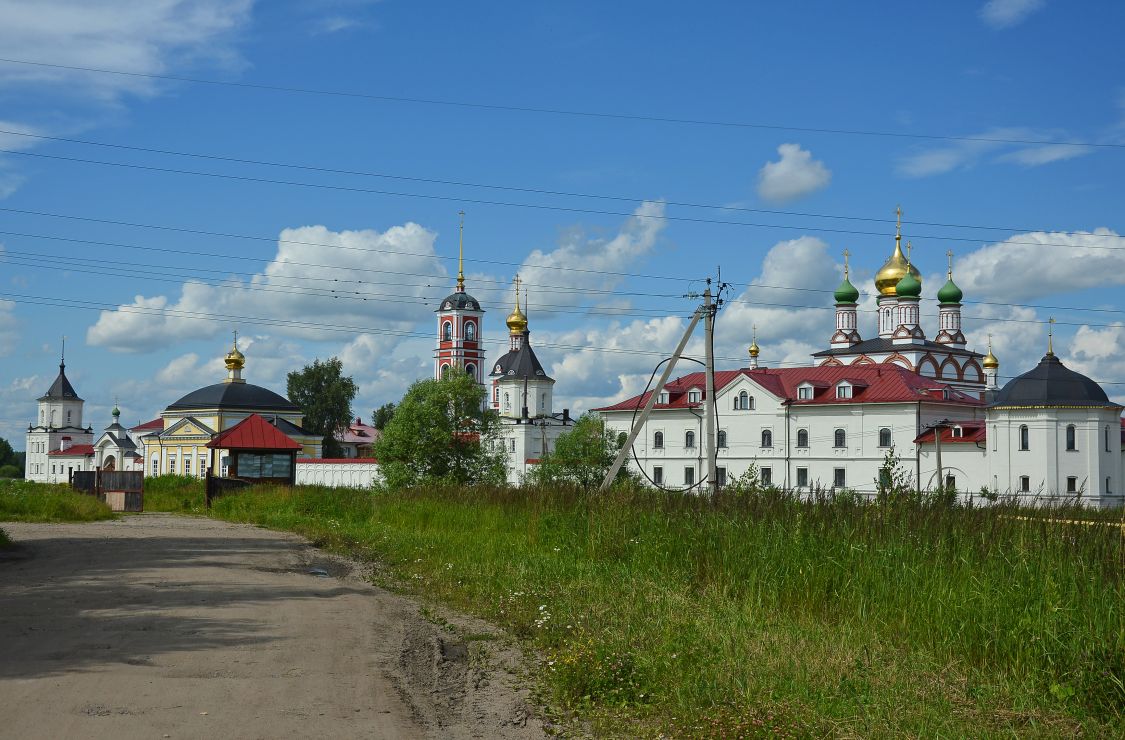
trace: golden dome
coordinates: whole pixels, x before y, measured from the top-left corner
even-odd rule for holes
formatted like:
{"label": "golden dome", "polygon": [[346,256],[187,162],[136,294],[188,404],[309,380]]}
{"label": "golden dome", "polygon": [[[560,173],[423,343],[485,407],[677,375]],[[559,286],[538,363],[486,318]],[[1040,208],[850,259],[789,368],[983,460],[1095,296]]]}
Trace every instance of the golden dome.
{"label": "golden dome", "polygon": [[240,370],[244,368],[245,364],[245,355],[237,348],[237,333],[235,333],[235,337],[231,351],[226,354],[224,360],[225,365],[227,370]]}
{"label": "golden dome", "polygon": [[991,339],[990,337],[988,347],[988,352],[982,362],[983,369],[998,369],[999,365],[999,359],[992,353]]}
{"label": "golden dome", "polygon": [[758,357],[760,353],[760,349],[755,340],[750,346],[748,350],[750,357],[754,358]]}
{"label": "golden dome", "polygon": [[901,249],[901,236],[896,236],[895,249],[891,256],[876,274],[875,279],[875,285],[880,294],[886,296],[896,296],[896,284],[909,272],[921,283],[921,274],[914,265],[908,263]]}
{"label": "golden dome", "polygon": [[516,291],[515,306],[513,310],[506,319],[506,323],[512,335],[521,335],[527,330],[528,324],[527,317],[521,309],[519,303],[519,286],[520,280],[517,274],[515,281]]}

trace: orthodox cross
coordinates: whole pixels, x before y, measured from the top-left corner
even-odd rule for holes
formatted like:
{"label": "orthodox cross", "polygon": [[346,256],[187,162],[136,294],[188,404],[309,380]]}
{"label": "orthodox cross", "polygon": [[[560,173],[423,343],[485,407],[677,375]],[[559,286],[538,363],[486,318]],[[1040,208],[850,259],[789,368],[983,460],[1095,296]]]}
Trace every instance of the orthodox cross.
{"label": "orthodox cross", "polygon": [[952,268],[953,250],[947,250],[948,266],[947,271],[947,275],[950,280],[952,277]]}
{"label": "orthodox cross", "polygon": [[846,248],[843,253],[844,259],[844,276],[846,280],[849,275],[849,263],[848,259],[850,255],[850,251]]}

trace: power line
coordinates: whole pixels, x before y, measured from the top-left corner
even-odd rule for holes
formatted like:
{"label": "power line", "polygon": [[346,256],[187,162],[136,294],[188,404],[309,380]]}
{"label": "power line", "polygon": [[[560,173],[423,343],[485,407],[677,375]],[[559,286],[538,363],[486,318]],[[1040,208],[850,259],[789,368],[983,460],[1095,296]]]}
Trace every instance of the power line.
{"label": "power line", "polygon": [[[453,202],[500,207],[521,208],[558,212],[613,216],[780,230],[794,230],[890,238],[893,234],[879,232],[804,225],[784,225],[684,216],[658,215],[547,204],[524,203],[434,194],[416,193],[322,183],[315,183],[193,170],[56,155],[7,149],[0,149],[0,154],[5,154],[76,163],[244,182],[270,184],[364,194]],[[978,238],[921,234],[912,238],[923,239],[978,243]],[[1060,243],[1005,240],[1004,244],[1022,244],[1034,246],[1053,246],[1076,249],[1078,245]],[[1091,246],[1080,247],[1088,249],[1125,249],[1121,247]]]}
{"label": "power line", "polygon": [[135,72],[7,58],[0,58],[2,63],[138,78],[153,79],[215,86],[387,102],[574,117],[593,119],[620,120],[655,123],[840,135],[925,140],[956,141],[1054,146],[1090,147],[1110,149],[1125,148],[1125,144],[1108,142],[1094,143],[1062,140],[1028,139],[980,136],[962,136],[840,128],[800,126],[755,122],[696,119],[616,112],[525,106],[415,97],[382,95],[351,91],[333,90],[218,80],[192,77]]}
{"label": "power line", "polygon": [[[109,142],[54,136],[0,128],[0,134],[50,141],[146,153],[315,172],[433,184],[486,189],[533,194],[637,203],[650,199],[642,197],[587,193],[520,186],[516,186],[337,168],[322,166],[234,157],[214,154],[145,147]],[[670,200],[660,201],[671,206],[773,215],[880,223],[897,223],[897,219],[837,214],[827,214]],[[1047,232],[1070,235],[1086,235],[1101,238],[1117,238],[1111,234],[1092,234],[1080,231],[1054,231],[1044,228],[997,226],[909,220],[903,220],[902,224],[909,226],[925,226],[956,229],[1019,232]]]}

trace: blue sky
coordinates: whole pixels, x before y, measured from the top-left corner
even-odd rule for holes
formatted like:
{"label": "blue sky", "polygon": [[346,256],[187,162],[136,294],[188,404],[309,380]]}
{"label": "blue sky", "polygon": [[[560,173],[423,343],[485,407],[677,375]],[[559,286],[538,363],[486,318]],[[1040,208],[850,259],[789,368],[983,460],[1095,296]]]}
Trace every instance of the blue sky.
{"label": "blue sky", "polygon": [[[1047,316],[1057,316],[1056,347],[1063,359],[1125,398],[1125,253],[1122,172],[1125,161],[1125,83],[1119,39],[1125,5],[1026,0],[906,5],[899,3],[568,3],[410,3],[393,0],[86,2],[0,0],[0,57],[51,64],[393,97],[781,126],[723,126],[552,114],[275,91],[0,63],[0,130],[0,203],[4,272],[0,280],[0,434],[22,447],[22,430],[56,371],[59,337],[68,335],[68,370],[97,429],[117,396],[128,423],[149,419],[184,392],[218,380],[232,328],[245,338],[249,380],[284,391],[284,374],[318,357],[341,356],[362,389],[354,411],[363,416],[432,371],[433,304],[452,287],[459,210],[465,209],[469,288],[487,308],[486,338],[503,343],[512,276],[519,270],[531,284],[531,328],[562,405],[585,409],[639,390],[661,350],[671,350],[693,303],[682,297],[720,266],[735,299],[720,317],[718,353],[726,367],[739,365],[755,323],[766,364],[800,364],[832,334],[831,291],[839,281],[843,249],[851,251],[854,281],[863,291],[892,248],[894,205],[901,203],[927,295],[934,295],[951,248],[967,301],[965,325],[972,345],[981,350],[991,333],[1006,376],[1029,369],[1043,352]],[[17,133],[403,177],[612,196],[607,200],[253,165],[48,140]],[[1062,146],[814,132],[808,128],[1083,144]],[[181,229],[149,229],[15,212],[31,211]],[[221,174],[223,178],[81,162],[74,159]],[[228,177],[289,180],[317,187],[237,180]],[[194,231],[254,236],[235,240]]]}

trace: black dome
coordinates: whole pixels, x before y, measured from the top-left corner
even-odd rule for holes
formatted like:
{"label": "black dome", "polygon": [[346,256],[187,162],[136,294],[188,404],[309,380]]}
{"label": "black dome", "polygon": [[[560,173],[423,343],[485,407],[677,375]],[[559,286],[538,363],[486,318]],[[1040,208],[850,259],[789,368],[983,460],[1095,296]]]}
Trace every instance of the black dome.
{"label": "black dome", "polygon": [[244,383],[219,383],[198,389],[186,395],[168,407],[168,411],[191,409],[208,409],[217,408],[280,412],[300,412],[299,407],[277,393],[260,386]]}
{"label": "black dome", "polygon": [[1056,406],[1060,407],[1075,406],[1103,406],[1112,405],[1103,389],[1093,380],[1064,366],[1054,354],[1047,354],[1035,368],[1009,381],[998,393],[992,406]]}
{"label": "black dome", "polygon": [[482,311],[479,302],[472,296],[464,292],[455,292],[443,300],[440,305],[438,311],[449,310],[463,310]]}

